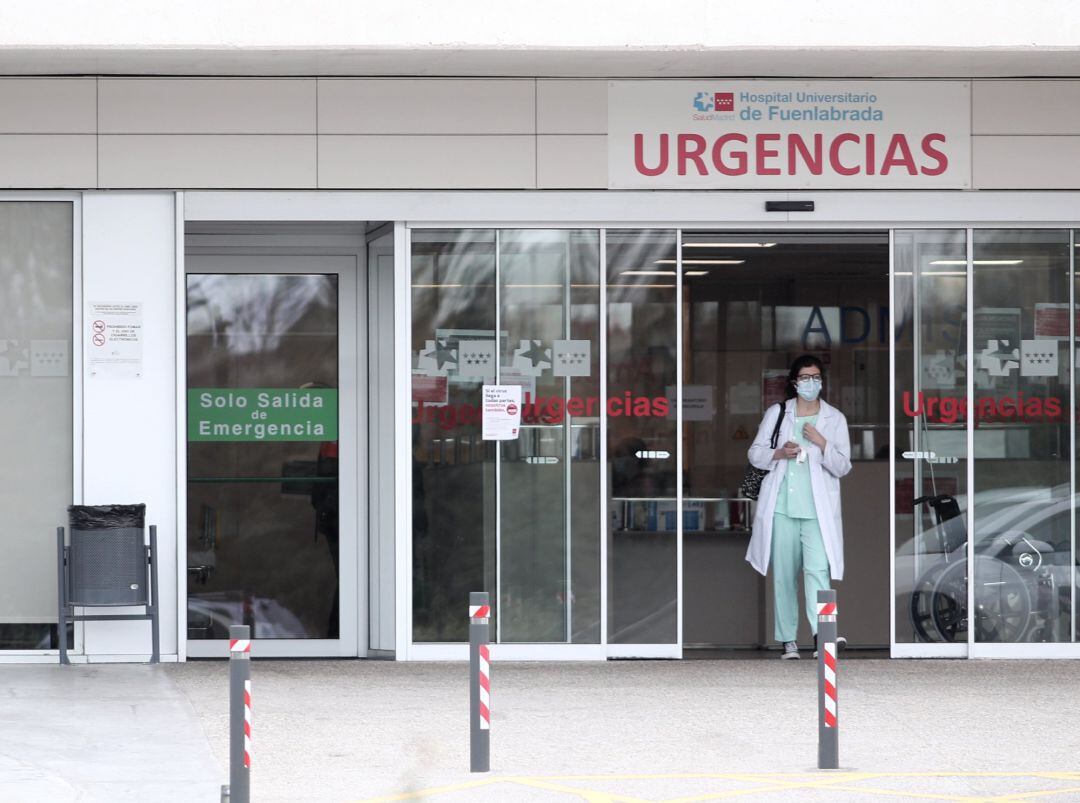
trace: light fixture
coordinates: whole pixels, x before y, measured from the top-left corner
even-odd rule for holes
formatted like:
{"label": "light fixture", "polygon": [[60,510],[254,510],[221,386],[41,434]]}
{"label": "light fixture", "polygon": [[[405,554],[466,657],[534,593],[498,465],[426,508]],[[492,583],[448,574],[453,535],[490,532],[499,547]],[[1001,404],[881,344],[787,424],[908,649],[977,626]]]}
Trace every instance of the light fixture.
{"label": "light fixture", "polygon": [[[974,265],[1017,265],[1023,263],[1022,259],[976,260],[972,260]],[[943,259],[930,261],[930,265],[966,265],[968,261],[957,259],[957,260]]]}
{"label": "light fixture", "polygon": [[[746,260],[742,259],[683,259],[681,264],[712,265],[736,265],[745,264]],[[677,264],[677,260],[671,259],[662,259],[654,261],[654,264]]]}
{"label": "light fixture", "polygon": [[[920,276],[966,276],[966,271],[926,271],[920,273]],[[913,275],[913,273],[909,271],[897,271],[892,274],[894,276],[904,276],[908,277]]]}
{"label": "light fixture", "polygon": [[769,248],[773,247],[778,243],[772,242],[685,242],[681,245],[685,248],[689,247],[698,248]]}
{"label": "light fixture", "polygon": [[692,270],[688,271],[685,271],[684,275],[688,277],[704,276],[709,274],[709,271],[697,270]]}
{"label": "light fixture", "polygon": [[922,276],[967,276],[966,271],[927,271],[920,274]]}
{"label": "light fixture", "polygon": [[[627,270],[620,273],[621,276],[675,276],[677,272],[668,270],[655,270],[640,269],[636,270]],[[675,263],[672,259],[671,264]]]}

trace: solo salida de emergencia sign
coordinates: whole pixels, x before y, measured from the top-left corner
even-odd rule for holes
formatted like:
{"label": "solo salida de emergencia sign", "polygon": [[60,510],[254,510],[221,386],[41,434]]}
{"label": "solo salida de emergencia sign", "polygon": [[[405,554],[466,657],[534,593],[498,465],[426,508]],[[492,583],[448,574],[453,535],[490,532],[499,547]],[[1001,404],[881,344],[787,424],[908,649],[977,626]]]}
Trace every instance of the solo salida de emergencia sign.
{"label": "solo salida de emergencia sign", "polygon": [[337,441],[337,389],[310,389],[217,389],[197,388],[188,390],[188,441],[252,442],[297,441]]}
{"label": "solo salida de emergencia sign", "polygon": [[608,159],[610,188],[786,189],[965,188],[971,185],[970,84],[956,81],[736,81],[716,79],[695,81],[611,81],[608,93]]}

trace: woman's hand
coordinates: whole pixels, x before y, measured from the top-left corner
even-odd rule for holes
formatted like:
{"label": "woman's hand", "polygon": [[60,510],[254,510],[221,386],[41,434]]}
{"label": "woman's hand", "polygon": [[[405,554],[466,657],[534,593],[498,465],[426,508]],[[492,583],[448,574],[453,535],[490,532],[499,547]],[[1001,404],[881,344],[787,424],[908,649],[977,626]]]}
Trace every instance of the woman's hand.
{"label": "woman's hand", "polygon": [[807,440],[817,445],[823,452],[826,446],[826,440],[812,424],[806,422],[803,429],[803,437]]}
{"label": "woman's hand", "polygon": [[798,444],[791,441],[788,441],[774,452],[774,459],[778,460],[789,459],[796,459],[800,451]]}

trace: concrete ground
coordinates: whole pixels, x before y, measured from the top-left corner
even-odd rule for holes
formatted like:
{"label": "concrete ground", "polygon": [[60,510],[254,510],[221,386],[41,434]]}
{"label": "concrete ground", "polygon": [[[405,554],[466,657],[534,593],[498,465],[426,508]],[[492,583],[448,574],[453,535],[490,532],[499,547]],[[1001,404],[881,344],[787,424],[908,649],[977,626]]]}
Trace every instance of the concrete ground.
{"label": "concrete ground", "polygon": [[[1080,704],[1080,662],[855,660],[840,665],[841,772],[816,771],[815,667],[812,661],[730,660],[583,664],[494,664],[491,774],[469,774],[466,668],[463,664],[406,664],[372,661],[254,661],[253,666],[254,734],[253,801],[433,800],[438,801],[691,801],[742,798],[766,801],[948,800],[1080,800]],[[227,664],[222,661],[159,666],[0,667],[0,800],[215,800],[225,778],[227,749]]]}

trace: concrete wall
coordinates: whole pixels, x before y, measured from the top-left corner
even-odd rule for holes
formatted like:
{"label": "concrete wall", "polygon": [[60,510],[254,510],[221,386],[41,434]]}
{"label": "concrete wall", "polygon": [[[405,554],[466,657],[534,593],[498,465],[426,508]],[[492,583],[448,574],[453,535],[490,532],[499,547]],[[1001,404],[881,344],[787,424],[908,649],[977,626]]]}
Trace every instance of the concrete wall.
{"label": "concrete wall", "polygon": [[[287,78],[278,79],[0,78],[0,188],[443,189],[596,189],[607,187],[607,84],[597,79],[383,79]],[[1080,187],[1080,80],[974,80],[972,93],[973,187],[977,189],[1059,189]]]}

